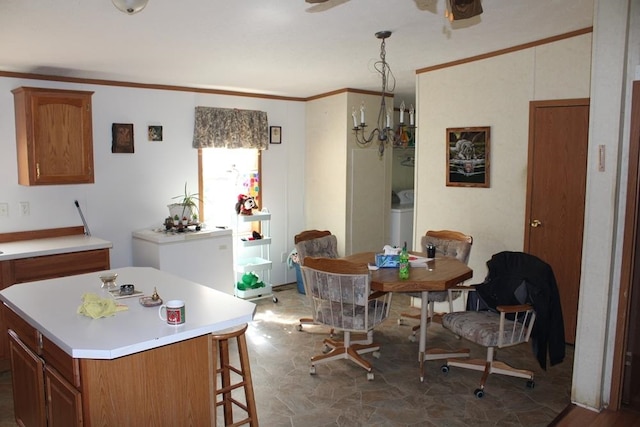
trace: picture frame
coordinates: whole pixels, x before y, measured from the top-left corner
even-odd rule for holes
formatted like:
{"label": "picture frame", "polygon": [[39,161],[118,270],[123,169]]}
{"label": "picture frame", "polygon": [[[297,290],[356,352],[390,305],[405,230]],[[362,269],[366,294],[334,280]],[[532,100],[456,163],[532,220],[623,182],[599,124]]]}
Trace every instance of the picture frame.
{"label": "picture frame", "polygon": [[477,187],[486,188],[490,187],[490,127],[472,127],[446,128],[446,185],[453,187]]}
{"label": "picture frame", "polygon": [[134,137],[133,124],[112,123],[112,153],[134,153]]}
{"label": "picture frame", "polygon": [[163,127],[158,125],[149,125],[148,128],[148,140],[154,142],[158,142],[163,141]]}
{"label": "picture frame", "polygon": [[269,131],[270,129],[270,143],[273,144],[281,144],[282,142],[282,133],[281,126],[270,126]]}

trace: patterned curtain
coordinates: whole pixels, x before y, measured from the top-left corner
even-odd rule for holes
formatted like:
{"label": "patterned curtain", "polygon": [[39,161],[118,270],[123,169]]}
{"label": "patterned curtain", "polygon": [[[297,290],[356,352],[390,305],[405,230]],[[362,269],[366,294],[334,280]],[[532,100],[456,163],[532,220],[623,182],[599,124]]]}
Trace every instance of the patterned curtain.
{"label": "patterned curtain", "polygon": [[268,149],[268,126],[267,113],[261,111],[215,108],[207,107],[195,107],[195,116],[193,148],[205,148],[209,147],[220,148],[252,148],[262,150]]}

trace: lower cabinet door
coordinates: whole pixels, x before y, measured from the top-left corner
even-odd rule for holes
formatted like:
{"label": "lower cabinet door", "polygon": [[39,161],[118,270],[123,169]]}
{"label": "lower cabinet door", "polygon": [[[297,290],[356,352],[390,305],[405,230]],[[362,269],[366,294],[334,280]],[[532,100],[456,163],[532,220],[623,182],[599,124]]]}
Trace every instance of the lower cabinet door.
{"label": "lower cabinet door", "polygon": [[11,331],[9,333],[9,347],[12,370],[12,377],[15,417],[18,425],[28,427],[43,427],[47,425],[45,410],[44,376],[43,371],[44,361],[33,352]]}
{"label": "lower cabinet door", "polygon": [[47,414],[49,427],[60,427],[83,426],[81,393],[67,381],[54,369],[47,365],[45,365],[44,377],[47,400]]}

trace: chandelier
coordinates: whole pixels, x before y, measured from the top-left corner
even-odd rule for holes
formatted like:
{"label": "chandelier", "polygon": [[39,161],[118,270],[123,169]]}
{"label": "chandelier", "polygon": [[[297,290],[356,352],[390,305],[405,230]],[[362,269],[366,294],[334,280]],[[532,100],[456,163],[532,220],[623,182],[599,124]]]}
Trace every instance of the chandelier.
{"label": "chandelier", "polygon": [[[378,143],[379,156],[383,156],[386,144],[390,143],[394,146],[400,146],[407,145],[409,139],[409,135],[408,131],[412,131],[416,128],[415,123],[415,111],[413,105],[408,108],[409,123],[407,126],[404,121],[406,108],[403,101],[400,106],[400,123],[394,131],[392,120],[393,118],[393,104],[387,108],[386,102],[386,96],[392,96],[395,88],[395,79],[389,65],[386,61],[385,40],[392,35],[392,31],[379,31],[374,35],[381,40],[380,55],[380,60],[375,63],[375,69],[381,76],[382,81],[380,107],[377,120],[375,124],[376,126],[367,136],[365,132],[367,125],[365,119],[365,106],[363,101],[360,107],[359,116],[360,122],[358,124],[358,116],[355,106],[352,111],[353,129],[357,144],[362,147],[369,147],[376,139]],[[389,87],[389,79],[393,83]]]}
{"label": "chandelier", "polygon": [[112,0],[112,2],[116,8],[125,13],[132,15],[139,12],[144,9],[148,2],[148,0]]}

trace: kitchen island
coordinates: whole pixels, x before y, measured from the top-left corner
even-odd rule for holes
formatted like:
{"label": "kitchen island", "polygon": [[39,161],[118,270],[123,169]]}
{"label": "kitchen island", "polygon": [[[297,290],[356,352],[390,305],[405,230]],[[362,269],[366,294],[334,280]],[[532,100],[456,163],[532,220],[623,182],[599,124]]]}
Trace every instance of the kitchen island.
{"label": "kitchen island", "polygon": [[144,307],[139,302],[139,296],[116,299],[128,308],[109,317],[96,319],[76,314],[84,293],[90,292],[109,297],[109,293],[101,289],[100,272],[14,285],[0,292],[0,297],[9,329],[16,418],[25,425],[90,425],[111,426],[146,425],[162,426],[189,425],[197,426],[215,425],[215,408],[214,404],[215,370],[211,363],[211,333],[250,322],[255,312],[254,304],[153,268],[129,267],[110,271],[118,273],[117,284],[131,283],[146,296],[151,295],[155,288],[163,300],[182,299],[186,304],[186,323],[172,327],[158,318],[158,307]]}
{"label": "kitchen island", "polygon": [[[102,239],[84,234],[84,228],[80,226],[54,229],[49,229],[4,233],[0,233],[0,290],[15,284],[105,270],[110,268],[110,258],[109,253],[112,243]],[[6,334],[0,333],[0,372],[9,370],[8,338]],[[5,321],[2,311],[0,311],[0,331],[6,331]]]}

